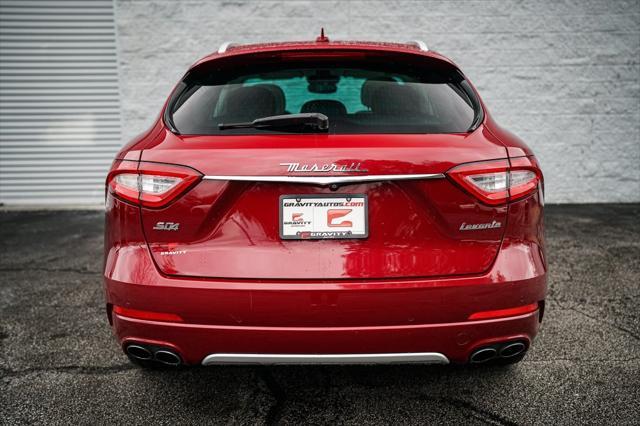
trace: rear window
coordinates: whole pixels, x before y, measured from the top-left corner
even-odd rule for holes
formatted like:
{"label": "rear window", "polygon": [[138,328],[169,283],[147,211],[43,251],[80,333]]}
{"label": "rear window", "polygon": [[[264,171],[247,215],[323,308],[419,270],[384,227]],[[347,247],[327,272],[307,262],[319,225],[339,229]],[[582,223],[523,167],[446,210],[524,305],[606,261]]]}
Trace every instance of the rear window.
{"label": "rear window", "polygon": [[299,113],[322,113],[329,118],[329,133],[351,134],[366,133],[462,133],[471,130],[477,123],[482,113],[479,103],[463,76],[455,68],[420,66],[400,66],[392,64],[340,63],[322,61],[314,64],[307,62],[298,64],[292,63],[261,64],[253,66],[231,67],[196,72],[187,75],[172,96],[165,117],[178,133],[190,135],[286,133],[281,129],[220,129],[219,124],[242,123],[265,117]]}

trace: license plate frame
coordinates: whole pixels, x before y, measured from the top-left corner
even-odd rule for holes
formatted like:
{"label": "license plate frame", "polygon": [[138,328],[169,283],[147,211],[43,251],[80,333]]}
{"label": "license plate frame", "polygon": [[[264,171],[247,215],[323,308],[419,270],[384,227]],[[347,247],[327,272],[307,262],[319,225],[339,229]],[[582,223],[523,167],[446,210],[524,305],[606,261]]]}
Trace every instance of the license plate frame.
{"label": "license plate frame", "polygon": [[[284,194],[279,197],[279,230],[280,238],[284,240],[342,240],[365,239],[369,237],[368,198],[366,194]],[[292,200],[297,203],[313,203],[312,199],[319,203],[334,203],[339,205],[322,206],[317,205],[309,206],[302,205],[296,206],[285,206],[285,200]],[[294,220],[292,209],[298,209],[304,219],[298,225]],[[328,218],[329,210],[339,210],[334,220]],[[319,218],[326,218],[326,225],[319,225]],[[343,222],[351,222],[351,226],[345,226]],[[353,210],[345,215],[343,210]],[[285,215],[290,216],[288,221],[285,221]],[[360,205],[349,204],[354,203],[364,203]],[[334,226],[329,223],[336,223]],[[303,217],[306,212],[307,216]]]}

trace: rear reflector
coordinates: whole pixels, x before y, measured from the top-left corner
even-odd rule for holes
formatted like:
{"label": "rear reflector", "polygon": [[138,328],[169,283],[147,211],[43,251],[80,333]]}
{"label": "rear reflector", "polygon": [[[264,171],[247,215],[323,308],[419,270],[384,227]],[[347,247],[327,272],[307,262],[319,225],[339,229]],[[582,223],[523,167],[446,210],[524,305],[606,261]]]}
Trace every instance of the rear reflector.
{"label": "rear reflector", "polygon": [[538,309],[538,303],[533,303],[528,305],[512,308],[498,310],[484,311],[478,312],[473,314],[468,317],[469,320],[474,320],[489,319],[507,317],[521,315],[533,312]]}
{"label": "rear reflector", "polygon": [[113,312],[119,315],[131,318],[138,319],[155,321],[172,322],[183,322],[183,319],[178,315],[170,313],[165,313],[146,311],[139,310],[121,307],[122,306],[113,306]]}
{"label": "rear reflector", "polygon": [[141,162],[140,163],[124,161],[114,165],[107,179],[108,186],[112,194],[126,201],[147,207],[158,208],[166,205],[185,192],[203,177],[200,173],[188,167],[169,164]]}
{"label": "rear reflector", "polygon": [[509,160],[506,159],[464,164],[453,168],[447,174],[464,189],[486,204],[493,205],[503,204],[509,201],[513,201],[524,197],[535,191],[542,177],[541,171],[533,157],[522,157]]}

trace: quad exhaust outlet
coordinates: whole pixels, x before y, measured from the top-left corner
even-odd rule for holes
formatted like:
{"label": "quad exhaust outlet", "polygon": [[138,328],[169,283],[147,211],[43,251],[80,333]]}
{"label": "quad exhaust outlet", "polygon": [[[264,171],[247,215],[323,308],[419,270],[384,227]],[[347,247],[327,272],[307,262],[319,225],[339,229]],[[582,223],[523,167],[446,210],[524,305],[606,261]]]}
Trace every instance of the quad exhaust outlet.
{"label": "quad exhaust outlet", "polygon": [[474,352],[471,356],[471,363],[483,363],[491,360],[495,358],[498,354],[497,350],[488,346],[487,348],[482,348]]}
{"label": "quad exhaust outlet", "polygon": [[177,354],[174,350],[164,347],[141,344],[135,344],[130,344],[125,347],[125,352],[131,357],[140,361],[154,361],[160,364],[175,367],[182,365],[182,360],[179,354]]}
{"label": "quad exhaust outlet", "polygon": [[485,363],[495,359],[508,359],[516,357],[525,353],[527,349],[526,343],[520,341],[510,342],[506,342],[485,346],[475,350],[470,357],[470,363],[477,364]]}
{"label": "quad exhaust outlet", "polygon": [[154,359],[159,362],[166,365],[174,366],[178,366],[181,364],[181,360],[179,356],[175,353],[170,351],[164,350],[159,350],[155,352]]}
{"label": "quad exhaust outlet", "polygon": [[139,360],[149,360],[153,358],[153,355],[151,351],[145,347],[138,345],[131,344],[126,347],[126,353],[132,357]]}
{"label": "quad exhaust outlet", "polygon": [[526,347],[524,343],[520,342],[514,342],[504,346],[500,349],[499,356],[503,358],[511,358],[520,355],[526,351]]}

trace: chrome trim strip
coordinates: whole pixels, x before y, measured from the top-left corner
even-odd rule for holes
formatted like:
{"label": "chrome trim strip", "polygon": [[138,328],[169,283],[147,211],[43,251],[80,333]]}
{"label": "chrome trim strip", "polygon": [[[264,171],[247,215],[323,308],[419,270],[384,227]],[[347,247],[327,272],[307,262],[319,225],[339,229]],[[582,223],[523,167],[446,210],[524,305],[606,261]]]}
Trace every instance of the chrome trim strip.
{"label": "chrome trim strip", "polygon": [[420,40],[411,40],[407,43],[410,44],[412,44],[417,46],[420,50],[425,51],[429,51],[427,44],[424,41]]}
{"label": "chrome trim strip", "polygon": [[211,354],[205,357],[201,364],[205,366],[212,365],[243,364],[379,364],[402,363],[443,364],[448,364],[449,360],[446,356],[440,353],[430,352],[422,353],[384,353],[362,354],[269,354],[223,353]]}
{"label": "chrome trim strip", "polygon": [[414,180],[437,179],[444,178],[444,174],[402,174],[398,175],[364,175],[360,176],[356,175],[346,176],[259,176],[233,175],[208,175],[203,177],[204,180],[244,181],[265,182],[302,183],[324,185],[365,182],[400,180]]}

